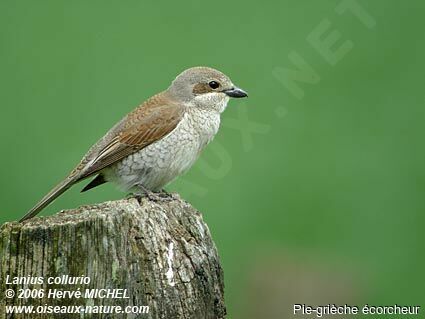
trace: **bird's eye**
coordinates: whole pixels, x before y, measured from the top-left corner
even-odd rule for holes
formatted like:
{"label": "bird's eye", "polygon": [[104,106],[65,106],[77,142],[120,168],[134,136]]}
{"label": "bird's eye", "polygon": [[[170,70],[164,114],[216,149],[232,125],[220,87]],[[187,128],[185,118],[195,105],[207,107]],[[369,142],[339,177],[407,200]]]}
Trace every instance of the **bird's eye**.
{"label": "bird's eye", "polygon": [[211,81],[208,83],[211,88],[213,89],[217,89],[220,85],[218,82],[214,81]]}

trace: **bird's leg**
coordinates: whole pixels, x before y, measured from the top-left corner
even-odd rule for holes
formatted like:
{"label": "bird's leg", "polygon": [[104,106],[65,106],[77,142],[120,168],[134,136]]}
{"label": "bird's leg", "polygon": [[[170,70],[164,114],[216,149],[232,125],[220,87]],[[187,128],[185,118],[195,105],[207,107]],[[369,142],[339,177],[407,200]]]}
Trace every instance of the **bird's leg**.
{"label": "bird's leg", "polygon": [[158,193],[158,195],[165,199],[171,199],[173,198],[173,194],[168,192],[164,189],[161,189]]}
{"label": "bird's leg", "polygon": [[161,197],[156,194],[152,191],[146,188],[144,185],[140,184],[136,184],[135,186],[139,188],[142,192],[143,193],[139,195],[145,195],[149,200],[154,201],[160,201],[161,199]]}
{"label": "bird's leg", "polygon": [[136,186],[142,191],[143,195],[145,195],[149,200],[154,201],[167,201],[172,200],[174,199],[172,195],[172,194],[169,193],[163,190],[162,190],[158,192],[154,192],[148,189],[144,186],[141,184],[137,184]]}

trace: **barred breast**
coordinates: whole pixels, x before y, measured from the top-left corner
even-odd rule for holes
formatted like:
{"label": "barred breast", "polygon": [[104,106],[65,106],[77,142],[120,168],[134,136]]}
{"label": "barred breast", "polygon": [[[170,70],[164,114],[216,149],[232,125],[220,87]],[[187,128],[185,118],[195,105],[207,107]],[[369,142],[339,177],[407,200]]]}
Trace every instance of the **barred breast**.
{"label": "barred breast", "polygon": [[153,143],[141,150],[127,157],[108,168],[103,173],[106,180],[117,183],[122,190],[129,190],[141,183],[146,188],[154,191],[159,190],[169,183],[178,176],[186,172],[194,163],[204,148],[213,138],[219,129],[220,119],[220,113],[213,110],[206,110],[191,108],[186,111],[181,121],[174,130],[160,140]]}

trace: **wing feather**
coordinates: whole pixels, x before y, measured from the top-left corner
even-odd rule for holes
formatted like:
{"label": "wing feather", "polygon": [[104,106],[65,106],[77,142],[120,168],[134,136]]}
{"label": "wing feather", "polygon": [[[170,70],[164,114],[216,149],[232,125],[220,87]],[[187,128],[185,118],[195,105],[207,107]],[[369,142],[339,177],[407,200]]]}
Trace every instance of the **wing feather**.
{"label": "wing feather", "polygon": [[147,105],[144,110],[143,105],[138,109],[129,114],[124,126],[116,132],[114,137],[89,161],[86,159],[85,167],[80,170],[78,180],[84,179],[117,162],[127,156],[134,153],[159,140],[174,130],[183,117],[184,108],[174,104],[160,104],[159,105],[157,100],[155,105]]}

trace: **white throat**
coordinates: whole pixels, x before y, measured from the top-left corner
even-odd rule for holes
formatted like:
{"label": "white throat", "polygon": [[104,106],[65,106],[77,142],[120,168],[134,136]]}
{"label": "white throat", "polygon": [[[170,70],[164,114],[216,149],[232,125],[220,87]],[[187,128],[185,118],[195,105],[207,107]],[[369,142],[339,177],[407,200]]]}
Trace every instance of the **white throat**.
{"label": "white throat", "polygon": [[194,107],[201,108],[203,109],[217,111],[215,112],[221,113],[225,110],[229,101],[229,97],[228,96],[221,93],[217,93],[213,92],[211,93],[202,94],[197,96],[196,96],[193,100]]}

